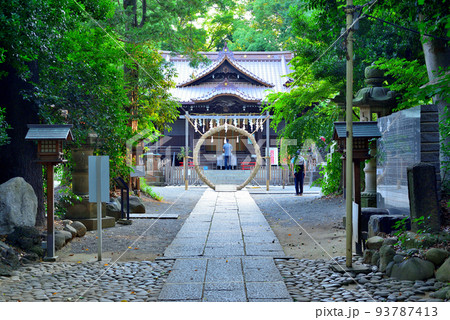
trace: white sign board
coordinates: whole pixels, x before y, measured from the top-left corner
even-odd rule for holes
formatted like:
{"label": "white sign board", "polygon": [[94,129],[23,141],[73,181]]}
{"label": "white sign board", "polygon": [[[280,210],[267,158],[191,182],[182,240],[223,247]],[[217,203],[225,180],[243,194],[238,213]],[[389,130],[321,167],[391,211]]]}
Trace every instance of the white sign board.
{"label": "white sign board", "polygon": [[359,224],[358,217],[358,204],[353,201],[352,204],[352,238],[355,243],[358,242],[358,228]]}
{"label": "white sign board", "polygon": [[[110,202],[109,191],[109,156],[89,156],[89,202],[97,202],[97,184],[100,183],[100,202]],[[99,175],[97,174],[99,169]]]}
{"label": "white sign board", "polygon": [[278,159],[279,157],[278,152],[278,148],[269,148],[269,152],[270,160],[271,165],[278,165]]}

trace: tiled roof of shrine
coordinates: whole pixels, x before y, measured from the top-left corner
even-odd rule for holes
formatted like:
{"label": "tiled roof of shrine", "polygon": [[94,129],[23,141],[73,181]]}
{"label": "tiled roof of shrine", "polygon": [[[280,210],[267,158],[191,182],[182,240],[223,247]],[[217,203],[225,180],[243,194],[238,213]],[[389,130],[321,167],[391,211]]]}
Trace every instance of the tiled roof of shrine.
{"label": "tiled roof of shrine", "polygon": [[[192,104],[209,101],[218,96],[228,95],[237,97],[245,102],[260,103],[271,92],[287,92],[291,89],[284,84],[290,80],[287,75],[292,72],[289,63],[293,57],[293,53],[288,51],[272,52],[231,52],[226,47],[220,52],[204,52],[200,53],[211,61],[209,65],[193,68],[189,65],[190,61],[187,57],[177,55],[172,57],[169,52],[161,52],[164,58],[172,63],[177,73],[176,82],[177,86],[170,91],[181,104]],[[223,78],[219,80],[213,76],[226,66],[239,75],[234,79]]]}

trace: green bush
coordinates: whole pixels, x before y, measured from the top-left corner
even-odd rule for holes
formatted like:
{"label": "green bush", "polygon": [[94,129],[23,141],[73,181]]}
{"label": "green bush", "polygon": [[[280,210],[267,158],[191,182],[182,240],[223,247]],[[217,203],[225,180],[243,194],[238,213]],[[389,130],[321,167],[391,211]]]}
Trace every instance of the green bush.
{"label": "green bush", "polygon": [[342,194],[342,188],[341,184],[342,178],[342,162],[341,158],[342,154],[338,152],[331,153],[331,157],[328,157],[326,165],[319,165],[320,173],[322,177],[316,180],[312,185],[319,185],[322,189],[322,193],[325,195],[338,194]]}
{"label": "green bush", "polygon": [[162,201],[163,199],[163,197],[154,191],[151,187],[146,184],[145,179],[146,178],[140,178],[140,186],[141,192],[142,192],[148,196],[158,201]]}

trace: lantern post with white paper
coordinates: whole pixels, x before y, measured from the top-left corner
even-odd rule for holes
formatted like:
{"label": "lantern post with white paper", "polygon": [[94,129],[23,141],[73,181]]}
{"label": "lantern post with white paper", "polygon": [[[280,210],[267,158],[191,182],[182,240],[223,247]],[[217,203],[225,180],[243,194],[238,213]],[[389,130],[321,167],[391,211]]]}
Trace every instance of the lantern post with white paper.
{"label": "lantern post with white paper", "polygon": [[97,226],[98,261],[102,261],[102,202],[109,202],[109,156],[89,156],[89,202],[97,202]]}

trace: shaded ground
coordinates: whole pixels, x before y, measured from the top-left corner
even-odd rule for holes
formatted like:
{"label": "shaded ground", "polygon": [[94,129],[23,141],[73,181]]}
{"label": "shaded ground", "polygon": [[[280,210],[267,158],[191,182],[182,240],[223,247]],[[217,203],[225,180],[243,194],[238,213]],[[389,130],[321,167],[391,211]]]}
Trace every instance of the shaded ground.
{"label": "shaded ground", "polygon": [[[342,218],[345,214],[345,203],[342,197],[334,198],[322,198],[317,194],[306,194],[302,197],[295,196],[294,192],[282,194],[255,194],[250,188],[250,192],[278,238],[286,254],[291,257],[312,259],[329,258],[327,252],[332,256],[345,255],[345,231],[342,227]],[[104,229],[103,240],[103,258],[124,261],[132,261],[153,260],[162,255],[166,247],[171,243],[206,188],[202,187],[190,187],[187,192],[181,187],[155,187],[154,190],[162,196],[164,200],[159,202],[147,197],[143,196],[147,211],[151,213],[180,213],[179,219],[134,219],[131,226],[117,225],[113,228]],[[97,260],[97,246],[96,231],[90,231],[82,238],[76,238],[64,248],[57,252],[60,261],[67,261],[72,262]],[[286,193],[291,191],[292,186],[285,188]]]}
{"label": "shaded ground", "polygon": [[[269,223],[274,232],[278,238],[284,250],[287,255],[295,258],[318,259],[322,258],[326,259],[340,255],[345,255],[345,229],[344,231],[342,220],[345,215],[345,200],[341,197],[321,197],[317,194],[306,194],[301,197],[295,196],[293,191],[292,194],[251,194]],[[289,187],[285,190],[290,191]]]}
{"label": "shaded ground", "polygon": [[[103,238],[103,258],[110,258],[116,261],[120,256],[120,261],[126,261],[153,260],[162,255],[165,249],[173,240],[186,219],[195,206],[206,188],[192,187],[187,191],[179,187],[154,188],[154,190],[163,197],[163,202],[158,202],[148,197],[142,196],[144,202],[148,213],[178,213],[180,216],[176,219],[134,219],[131,225],[122,225],[118,224],[113,228],[104,229]],[[91,231],[81,238],[76,238],[64,248],[57,252],[60,261],[83,261],[95,260],[97,256],[97,246],[96,231]]]}

